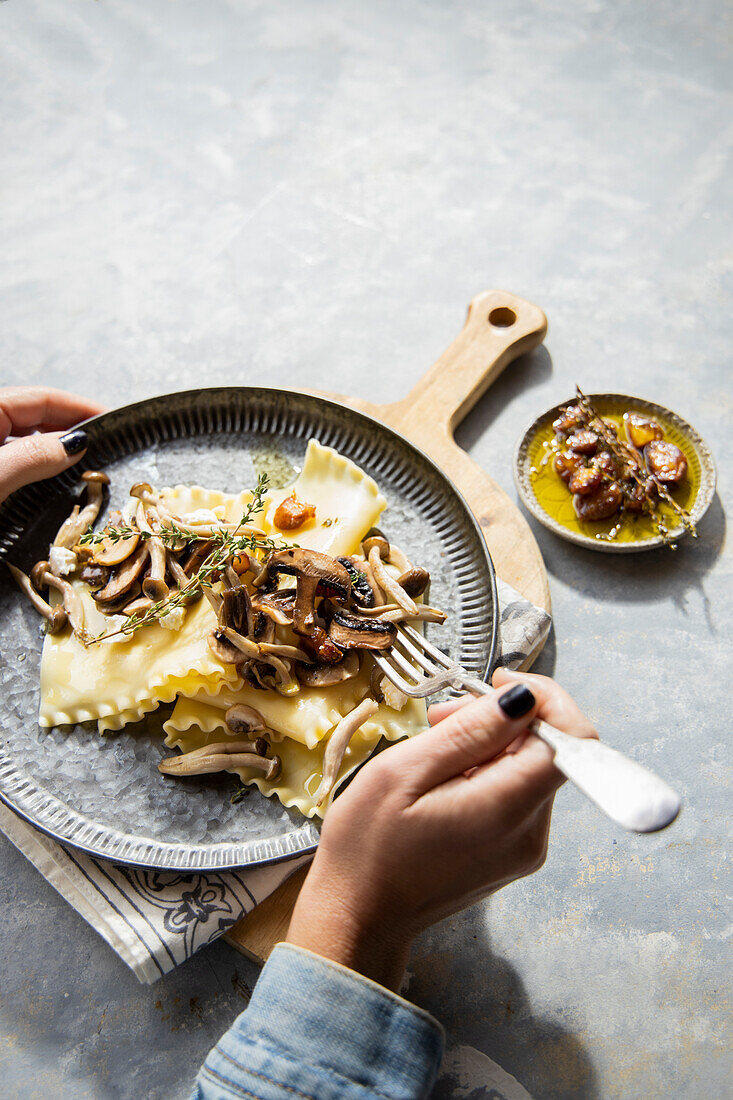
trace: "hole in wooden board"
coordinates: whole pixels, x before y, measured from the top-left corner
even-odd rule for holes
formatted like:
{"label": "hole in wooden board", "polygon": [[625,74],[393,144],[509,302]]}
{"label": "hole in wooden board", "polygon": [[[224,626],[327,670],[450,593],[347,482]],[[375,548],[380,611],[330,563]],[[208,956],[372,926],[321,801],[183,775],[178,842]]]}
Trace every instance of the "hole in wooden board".
{"label": "hole in wooden board", "polygon": [[517,316],[514,310],[509,307],[495,307],[489,314],[488,319],[490,324],[494,327],[504,328],[512,326],[517,321]]}

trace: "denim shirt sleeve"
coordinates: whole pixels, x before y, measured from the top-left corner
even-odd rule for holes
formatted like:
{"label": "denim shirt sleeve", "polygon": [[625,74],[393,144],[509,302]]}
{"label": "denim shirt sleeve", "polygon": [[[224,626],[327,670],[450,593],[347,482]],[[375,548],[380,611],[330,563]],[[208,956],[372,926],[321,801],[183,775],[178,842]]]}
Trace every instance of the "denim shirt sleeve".
{"label": "denim shirt sleeve", "polygon": [[210,1052],[200,1071],[192,1100],[372,1100],[416,1100],[429,1096],[440,1064],[444,1039],[442,1027],[427,1013],[359,974],[293,945],[278,944],[263,969],[249,1005]]}

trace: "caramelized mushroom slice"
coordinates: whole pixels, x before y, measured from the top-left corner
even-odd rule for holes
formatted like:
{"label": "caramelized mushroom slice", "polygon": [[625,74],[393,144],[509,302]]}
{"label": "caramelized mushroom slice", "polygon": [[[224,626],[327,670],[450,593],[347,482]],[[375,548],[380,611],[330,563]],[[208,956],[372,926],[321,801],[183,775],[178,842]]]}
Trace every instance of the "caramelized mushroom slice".
{"label": "caramelized mushroom slice", "polygon": [[285,626],[292,626],[293,620],[296,595],[296,589],[283,589],[276,592],[260,595],[253,604],[254,611],[263,614],[276,625]]}
{"label": "caramelized mushroom slice", "polygon": [[92,549],[92,556],[95,563],[101,566],[115,566],[120,564],[128,558],[137,548],[140,538],[139,533],[136,532],[126,537],[119,537],[115,539],[106,535],[99,544],[95,544]]}
{"label": "caramelized mushroom slice", "polygon": [[336,559],[347,571],[351,580],[351,597],[353,602],[361,608],[372,608],[375,603],[375,591],[365,570],[367,563],[359,561],[352,557],[340,557]]}
{"label": "caramelized mushroom slice", "polygon": [[15,581],[34,606],[46,620],[46,631],[51,634],[57,634],[66,626],[68,619],[67,613],[63,605],[52,607],[43,599],[33,587],[28,576],[19,569],[8,562],[8,568]]}
{"label": "caramelized mushroom slice", "polygon": [[397,630],[393,623],[376,618],[359,618],[341,610],[335,610],[329,626],[328,637],[341,649],[365,649],[376,651],[388,649],[395,641]]}
{"label": "caramelized mushroom slice", "polygon": [[225,588],[221,594],[222,601],[219,616],[219,626],[233,628],[237,633],[246,637],[251,636],[253,629],[253,616],[251,599],[245,585],[238,585],[235,587]]}
{"label": "caramelized mushroom slice", "polygon": [[345,603],[349,599],[351,582],[348,572],[343,565],[327,555],[319,552],[302,548],[293,548],[272,553],[267,562],[267,573],[271,578],[283,573],[296,576],[296,595],[293,619],[293,628],[296,633],[309,634],[315,629],[314,605],[317,592],[327,595],[334,595]]}
{"label": "caramelized mushroom slice", "polygon": [[153,607],[153,601],[148,597],[143,596],[131,600],[123,605],[120,610],[126,616],[137,616],[146,614]]}
{"label": "caramelized mushroom slice", "polygon": [[300,665],[295,672],[302,685],[312,687],[324,687],[343,682],[358,675],[360,667],[359,656],[355,650],[347,653],[339,663],[325,666],[310,666]]}
{"label": "caramelized mushroom slice", "polygon": [[104,588],[93,594],[93,598],[100,603],[112,602],[131,590],[133,586],[141,577],[148,560],[148,550],[146,544],[142,543],[137,548],[114,572]]}
{"label": "caramelized mushroom slice", "polygon": [[201,566],[214,548],[215,542],[211,539],[210,539],[195,542],[193,549],[186,562],[184,567],[184,571],[189,578],[199,570]]}
{"label": "caramelized mushroom slice", "polygon": [[85,565],[81,571],[79,578],[93,590],[98,590],[103,587],[109,581],[110,569],[104,566],[91,562]]}
{"label": "caramelized mushroom slice", "polygon": [[324,756],[322,780],[314,796],[315,804],[320,807],[333,790],[347,749],[354,734],[378,709],[378,704],[372,698],[367,698],[337,724],[329,737]]}

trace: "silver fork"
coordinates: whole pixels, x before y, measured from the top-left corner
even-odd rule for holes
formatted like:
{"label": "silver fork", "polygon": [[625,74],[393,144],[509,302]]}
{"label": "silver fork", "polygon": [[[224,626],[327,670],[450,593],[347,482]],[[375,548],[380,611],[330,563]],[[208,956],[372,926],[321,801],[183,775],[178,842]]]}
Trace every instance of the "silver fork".
{"label": "silver fork", "polygon": [[[573,737],[536,718],[527,728],[553,749],[555,766],[612,820],[628,830],[644,833],[663,829],[676,818],[682,803],[676,792],[654,773],[602,742]],[[449,658],[410,626],[400,624],[397,629],[397,640],[386,654],[372,654],[379,667],[392,684],[408,696],[422,698],[432,695],[445,688],[465,689],[480,694],[490,694],[495,690]]]}

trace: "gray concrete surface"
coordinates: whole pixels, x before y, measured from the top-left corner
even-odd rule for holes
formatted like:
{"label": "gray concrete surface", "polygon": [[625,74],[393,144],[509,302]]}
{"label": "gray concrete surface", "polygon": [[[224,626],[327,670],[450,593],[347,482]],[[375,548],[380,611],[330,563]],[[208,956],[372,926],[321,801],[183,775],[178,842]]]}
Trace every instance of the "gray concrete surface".
{"label": "gray concrete surface", "polygon": [[[556,631],[538,665],[572,691],[612,741],[665,774],[685,794],[685,812],[668,832],[643,839],[621,835],[570,789],[559,795],[550,858],[541,873],[422,936],[413,953],[409,994],[443,1020],[456,1043],[494,1057],[537,1098],[716,1098],[732,1095],[726,1059],[729,980],[725,829],[730,724],[731,558],[725,547],[731,449],[731,177],[733,50],[731,7],[706,0],[461,2],[335,2],[8,0],[0,5],[2,196],[0,270],[2,383],[45,383],[82,390],[112,405],[175,388],[231,382],[337,388],[384,402],[404,394],[459,330],[469,298],[489,286],[504,286],[541,304],[551,320],[546,348],[509,369],[460,429],[460,441],[512,495],[511,450],[525,422],[579,384],[639,393],[677,408],[709,439],[721,471],[719,493],[695,544],[635,559],[593,556],[536,529],[552,581]],[[219,943],[152,988],[144,987],[7,842],[0,840],[1,1096],[182,1099],[207,1048],[243,1007],[257,971]],[[438,1088],[441,1097],[495,1098],[477,1077],[455,1071]]]}

